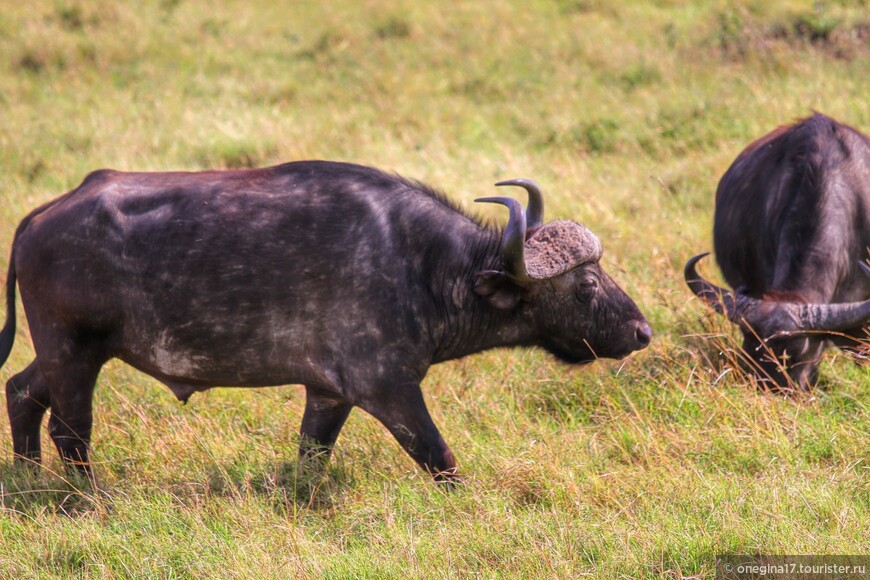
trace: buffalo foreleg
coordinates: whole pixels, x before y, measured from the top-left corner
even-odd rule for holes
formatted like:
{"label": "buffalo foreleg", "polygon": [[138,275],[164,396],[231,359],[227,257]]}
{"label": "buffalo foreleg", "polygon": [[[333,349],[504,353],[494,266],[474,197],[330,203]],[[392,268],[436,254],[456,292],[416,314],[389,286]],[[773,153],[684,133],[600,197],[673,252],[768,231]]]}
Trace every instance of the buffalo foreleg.
{"label": "buffalo foreleg", "polygon": [[455,459],[452,452],[440,434],[427,409],[419,384],[403,384],[372,401],[360,405],[387,427],[409,455],[424,469],[434,477],[436,481],[457,482]]}
{"label": "buffalo foreleg", "polygon": [[325,464],[329,457],[333,446],[353,406],[338,399],[323,396],[311,388],[306,388],[306,404],[300,430],[300,445],[299,452],[301,461],[306,462],[317,460],[321,465]]}
{"label": "buffalo foreleg", "polygon": [[41,458],[40,430],[43,417],[50,404],[50,397],[47,383],[40,371],[35,359],[26,369],[12,377],[6,384],[6,395],[7,409],[12,433],[14,457],[16,461],[38,466]]}

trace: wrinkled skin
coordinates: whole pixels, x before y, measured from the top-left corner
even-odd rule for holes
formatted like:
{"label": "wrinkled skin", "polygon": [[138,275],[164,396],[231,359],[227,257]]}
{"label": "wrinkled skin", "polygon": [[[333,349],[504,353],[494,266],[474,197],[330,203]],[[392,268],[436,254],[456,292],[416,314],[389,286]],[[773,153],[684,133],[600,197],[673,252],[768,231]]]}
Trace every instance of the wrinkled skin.
{"label": "wrinkled skin", "polygon": [[[634,323],[636,338],[634,342],[625,339],[624,334],[631,331],[633,324],[625,325],[624,313],[634,307],[631,300],[597,262],[584,265],[552,280],[542,292],[540,299],[551,307],[539,310],[539,320],[535,323],[541,330],[542,339],[537,344],[564,362],[571,364],[583,364],[602,357],[619,359],[629,355],[638,345],[644,345],[649,341],[648,328],[642,323]],[[581,303],[586,314],[582,319],[566,320],[558,313],[574,311]],[[596,336],[596,341],[582,340],[577,342],[577,336]],[[573,332],[569,330],[571,325],[576,325]]]}
{"label": "wrinkled skin", "polygon": [[[89,472],[87,451],[92,429],[92,396],[96,378],[104,362],[115,357],[164,382],[182,400],[213,386],[305,385],[307,399],[301,427],[303,457],[331,449],[352,407],[361,407],[384,424],[414,460],[437,479],[453,479],[457,462],[426,410],[420,385],[430,365],[499,346],[541,346],[566,361],[583,364],[597,357],[622,357],[649,344],[651,330],[631,299],[593,261],[546,280],[520,284],[501,272],[501,232],[482,225],[424,186],[363,166],[311,161],[255,170],[193,173],[123,173],[105,170],[90,175],[77,189],[31,213],[17,229],[7,285],[8,319],[0,339],[0,357],[4,362],[12,346],[16,276],[36,353],[35,360],[6,384],[15,458],[39,462],[39,426],[45,410],[51,408],[50,433],[63,459]],[[483,296],[476,285],[484,270],[498,292]]]}
{"label": "wrinkled skin", "polygon": [[737,294],[758,299],[765,303],[744,320],[736,320],[744,334],[744,348],[760,378],[783,390],[807,390],[817,382],[817,364],[825,348],[832,343],[852,353],[861,353],[866,335],[866,321],[849,328],[808,331],[776,307],[782,304],[826,305],[864,301],[870,298],[870,279],[860,266],[870,248],[870,142],[863,134],[818,113],[790,127],[782,127],[751,144],[740,154],[719,182],[714,220],[714,248],[724,278]]}

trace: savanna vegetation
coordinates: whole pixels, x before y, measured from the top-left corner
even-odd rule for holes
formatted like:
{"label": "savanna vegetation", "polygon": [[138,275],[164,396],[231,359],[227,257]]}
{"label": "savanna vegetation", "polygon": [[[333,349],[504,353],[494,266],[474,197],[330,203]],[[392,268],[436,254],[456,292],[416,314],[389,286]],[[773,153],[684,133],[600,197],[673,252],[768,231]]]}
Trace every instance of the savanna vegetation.
{"label": "savanna vegetation", "polygon": [[[530,176],[546,190],[548,218],[569,217],[591,227],[605,243],[604,265],[645,311],[656,334],[651,348],[626,360],[569,369],[538,351],[495,351],[434,367],[423,386],[434,418],[457,455],[466,484],[454,493],[444,494],[410,460],[383,427],[360,411],[353,412],[322,481],[298,475],[295,439],[304,402],[302,388],[214,389],[181,406],[166,387],[118,362],[109,363],[97,382],[93,451],[100,492],[66,476],[46,435],[45,469],[37,475],[13,468],[8,419],[0,416],[0,578],[283,578],[488,577],[713,578],[720,553],[866,554],[870,549],[870,375],[836,350],[827,352],[816,391],[792,398],[762,393],[737,362],[736,331],[697,302],[681,281],[684,260],[711,247],[712,201],[718,178],[745,144],[778,126],[818,110],[870,132],[870,14],[865,0],[636,1],[541,0],[434,3],[406,0],[311,2],[164,0],[107,3],[96,0],[0,1],[0,268],[4,270],[15,225],[30,209],[73,187],[96,168],[152,170],[246,167],[310,158],[354,161],[401,173],[441,188],[470,210],[502,221],[504,209],[472,206],[497,180]],[[33,359],[25,323],[21,322],[13,354],[0,373],[3,382]],[[707,260],[703,271],[715,281],[717,269]]]}

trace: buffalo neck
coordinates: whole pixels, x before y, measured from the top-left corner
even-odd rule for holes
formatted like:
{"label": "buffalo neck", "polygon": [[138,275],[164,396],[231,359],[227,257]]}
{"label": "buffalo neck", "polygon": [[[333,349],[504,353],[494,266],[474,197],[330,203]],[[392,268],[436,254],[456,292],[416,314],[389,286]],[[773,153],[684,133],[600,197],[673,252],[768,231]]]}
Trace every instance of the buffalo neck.
{"label": "buffalo neck", "polygon": [[500,253],[502,233],[491,228],[481,228],[476,235],[465,240],[465,251],[457,255],[445,256],[439,265],[436,286],[431,294],[435,300],[434,308],[439,314],[430,331],[436,348],[433,354],[433,363],[447,361],[497,347],[528,346],[535,344],[535,336],[528,305],[522,301],[514,308],[507,310],[495,308],[472,290],[478,272],[489,270],[499,270],[503,267]]}

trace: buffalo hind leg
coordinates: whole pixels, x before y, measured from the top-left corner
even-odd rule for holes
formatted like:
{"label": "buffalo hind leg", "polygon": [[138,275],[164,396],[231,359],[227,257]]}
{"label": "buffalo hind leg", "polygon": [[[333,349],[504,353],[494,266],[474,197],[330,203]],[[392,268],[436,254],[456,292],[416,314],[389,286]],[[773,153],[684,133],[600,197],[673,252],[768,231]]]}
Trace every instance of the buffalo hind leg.
{"label": "buffalo hind leg", "polygon": [[6,395],[7,409],[12,433],[14,460],[32,466],[38,466],[41,460],[41,448],[40,433],[42,420],[46,411],[49,407],[50,399],[48,384],[39,369],[37,361],[33,360],[27,368],[12,377],[6,384]]}
{"label": "buffalo hind leg", "polygon": [[458,483],[456,463],[452,452],[440,434],[428,411],[419,384],[403,384],[390,391],[384,396],[372,401],[367,401],[362,407],[382,423],[394,436],[409,455],[438,482]]}
{"label": "buffalo hind leg", "polygon": [[48,383],[51,395],[49,427],[49,432],[61,458],[68,468],[73,467],[93,482],[93,476],[88,454],[93,421],[92,408],[94,386],[104,359],[97,360],[85,352],[81,356],[75,357],[64,364],[51,364],[42,366],[42,370]]}
{"label": "buffalo hind leg", "polygon": [[307,464],[315,463],[317,468],[322,471],[331,454],[332,448],[353,406],[340,400],[324,396],[313,389],[306,387],[306,403],[300,430],[300,443],[299,452],[300,462]]}

